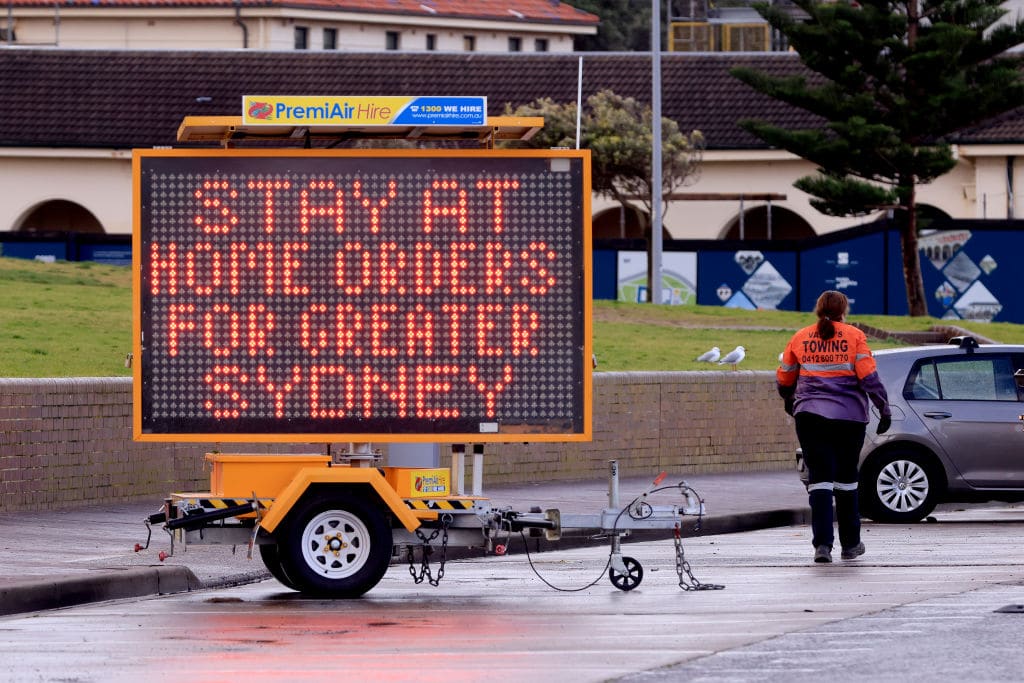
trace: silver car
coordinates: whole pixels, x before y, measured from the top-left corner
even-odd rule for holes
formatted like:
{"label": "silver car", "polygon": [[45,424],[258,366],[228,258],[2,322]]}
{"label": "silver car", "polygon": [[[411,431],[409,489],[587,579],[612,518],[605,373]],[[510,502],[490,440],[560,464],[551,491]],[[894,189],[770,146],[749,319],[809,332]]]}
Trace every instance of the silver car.
{"label": "silver car", "polygon": [[862,452],[859,488],[863,515],[877,521],[894,522],[917,521],[926,517],[938,503],[986,500],[1019,501],[1024,499],[1024,345],[979,345],[973,337],[957,337],[948,344],[878,351],[875,355],[879,375],[888,393],[892,412],[892,427],[883,435],[874,434],[878,416],[874,408]]}

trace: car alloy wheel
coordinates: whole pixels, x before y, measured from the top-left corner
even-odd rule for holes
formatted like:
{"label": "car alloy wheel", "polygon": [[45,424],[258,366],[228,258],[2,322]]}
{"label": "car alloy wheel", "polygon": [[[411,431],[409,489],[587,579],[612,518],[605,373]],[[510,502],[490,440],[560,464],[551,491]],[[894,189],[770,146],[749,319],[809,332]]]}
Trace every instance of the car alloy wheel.
{"label": "car alloy wheel", "polygon": [[866,467],[861,478],[862,506],[866,515],[874,520],[884,522],[909,522],[922,520],[934,509],[942,488],[941,478],[935,474],[935,469],[926,455],[915,453],[894,451],[876,459]]}
{"label": "car alloy wheel", "polygon": [[895,460],[883,467],[876,479],[876,487],[879,498],[886,507],[896,512],[905,513],[919,509],[928,497],[930,486],[928,475],[924,468],[911,460]]}

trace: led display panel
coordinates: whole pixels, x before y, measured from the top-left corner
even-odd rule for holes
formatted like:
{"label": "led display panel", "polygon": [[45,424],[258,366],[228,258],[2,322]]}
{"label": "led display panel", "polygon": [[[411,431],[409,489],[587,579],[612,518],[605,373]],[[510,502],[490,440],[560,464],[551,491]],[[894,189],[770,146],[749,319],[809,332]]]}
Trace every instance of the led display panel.
{"label": "led display panel", "polygon": [[589,153],[585,151],[405,150],[137,150],[134,155],[135,381],[134,435],[138,440],[229,441],[575,441],[591,438]]}

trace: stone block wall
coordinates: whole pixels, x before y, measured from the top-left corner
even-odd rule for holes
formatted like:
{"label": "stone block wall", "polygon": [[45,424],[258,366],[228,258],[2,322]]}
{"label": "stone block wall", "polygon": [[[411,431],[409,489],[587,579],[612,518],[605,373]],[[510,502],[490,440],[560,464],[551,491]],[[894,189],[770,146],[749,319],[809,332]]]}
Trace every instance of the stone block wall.
{"label": "stone block wall", "polygon": [[209,476],[204,454],[212,450],[248,453],[290,452],[323,452],[323,445],[235,444],[135,442],[132,438],[132,386],[130,378],[60,378],[52,379],[0,379],[0,511],[54,509],[148,498],[154,500],[154,510],[170,491],[209,491]]}
{"label": "stone block wall", "polygon": [[505,483],[534,481],[538,479],[570,479],[605,478],[608,460],[617,459],[623,476],[655,474],[663,470],[678,474],[710,472],[779,470],[791,467],[797,444],[792,422],[783,412],[772,372],[728,371],[724,372],[676,372],[596,373],[594,377],[594,425],[592,442],[575,443],[523,443],[487,445],[484,475],[485,482]]}
{"label": "stone block wall", "polygon": [[[595,373],[592,442],[486,444],[484,485],[551,480],[605,478],[609,459],[618,459],[623,476],[644,475],[666,470],[673,474],[783,469],[791,466],[796,442],[791,419],[785,415],[774,389],[773,372],[718,372]],[[203,454],[212,450],[240,453],[325,453],[325,444],[156,443],[131,440],[132,384],[129,378],[64,378],[60,379],[0,379],[0,511],[47,509],[151,498],[156,506],[170,491],[208,490],[208,472]]]}

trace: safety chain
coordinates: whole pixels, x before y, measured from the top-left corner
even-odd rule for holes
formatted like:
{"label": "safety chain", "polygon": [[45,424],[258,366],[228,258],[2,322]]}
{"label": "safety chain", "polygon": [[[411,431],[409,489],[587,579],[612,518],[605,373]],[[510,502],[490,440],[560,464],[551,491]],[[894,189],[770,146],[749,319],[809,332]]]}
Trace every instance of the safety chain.
{"label": "safety chain", "polygon": [[[419,571],[415,568],[414,557],[414,547],[409,545],[407,552],[410,574],[417,585],[425,580],[432,586],[437,587],[445,573],[446,551],[449,538],[448,529],[453,520],[452,514],[443,514],[441,518],[441,526],[434,529],[430,536],[425,536],[418,528],[414,531],[422,543],[421,550],[421,561]],[[429,558],[433,551],[430,542],[437,538],[438,534],[443,534],[442,538],[440,559],[436,576],[432,572],[429,565]]]}
{"label": "safety chain", "polygon": [[681,531],[679,523],[675,524],[674,538],[676,563],[676,570],[679,580],[679,587],[685,591],[721,590],[726,587],[721,584],[704,583],[698,580],[692,573],[689,563],[685,558],[684,551],[681,539]]}

